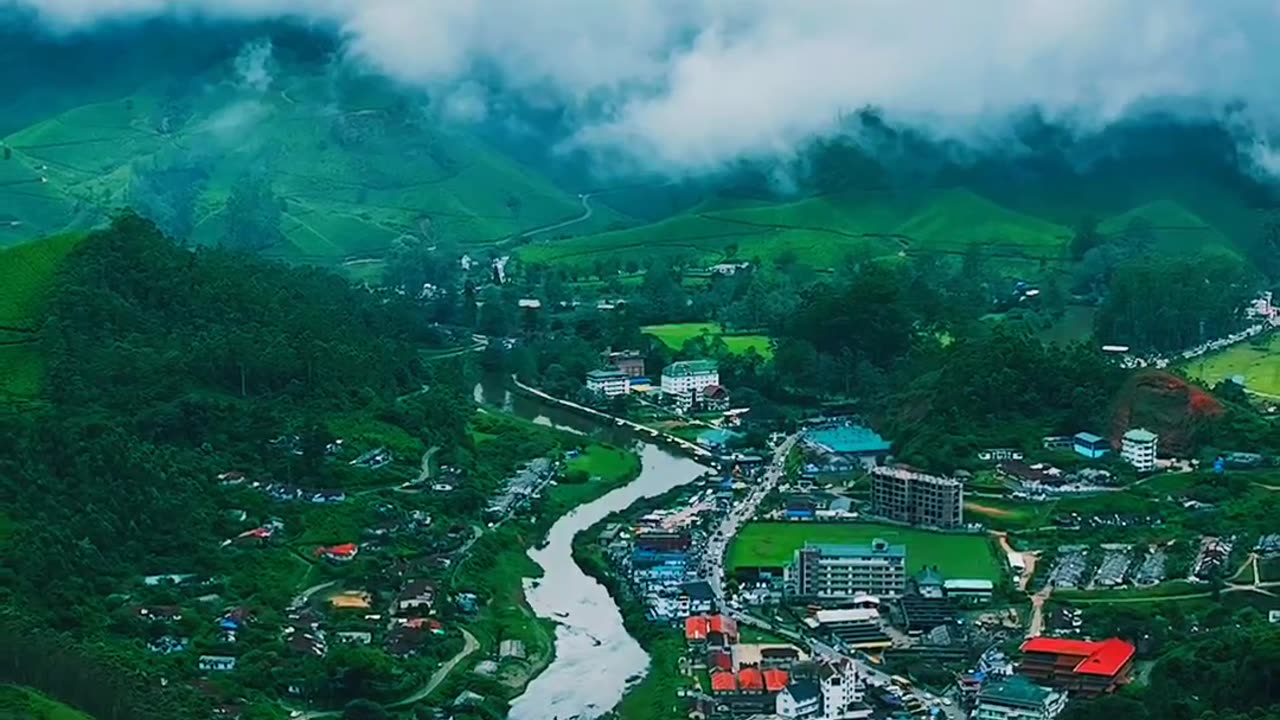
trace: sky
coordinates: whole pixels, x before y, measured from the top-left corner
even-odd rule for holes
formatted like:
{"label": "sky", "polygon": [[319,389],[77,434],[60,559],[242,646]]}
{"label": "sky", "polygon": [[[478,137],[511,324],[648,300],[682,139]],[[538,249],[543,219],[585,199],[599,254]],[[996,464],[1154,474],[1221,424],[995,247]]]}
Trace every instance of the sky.
{"label": "sky", "polygon": [[872,106],[891,122],[906,124],[940,137],[975,144],[997,142],[1011,119],[1034,107],[1046,117],[1087,134],[1134,113],[1136,108],[1167,107],[1196,118],[1217,117],[1230,102],[1245,106],[1231,121],[1262,166],[1280,167],[1266,140],[1280,128],[1280,84],[1270,81],[1269,70],[1280,63],[1280,0],[665,0],[82,0],[0,0],[35,12],[54,32],[92,32],[104,22],[126,22],[163,15],[245,19],[289,17],[335,29],[348,59],[416,87],[448,93],[453,114],[483,119],[490,111],[483,87],[472,81],[479,69],[498,73],[505,87],[535,102],[563,104],[580,112],[581,124],[569,145],[625,158],[639,168],[697,174],[745,157],[785,156],[836,130],[842,115]]}

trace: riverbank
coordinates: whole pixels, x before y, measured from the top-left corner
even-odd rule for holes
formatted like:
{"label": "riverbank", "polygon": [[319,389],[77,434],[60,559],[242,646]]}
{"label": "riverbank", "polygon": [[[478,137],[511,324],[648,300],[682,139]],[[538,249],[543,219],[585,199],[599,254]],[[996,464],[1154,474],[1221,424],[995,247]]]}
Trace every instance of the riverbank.
{"label": "riverbank", "polygon": [[649,670],[640,681],[629,687],[617,707],[605,717],[621,720],[680,720],[688,716],[679,693],[682,687],[693,687],[688,678],[681,670],[679,663],[686,647],[683,635],[675,628],[650,622],[645,605],[631,590],[624,580],[614,573],[596,540],[606,525],[632,519],[654,510],[672,506],[688,495],[689,487],[681,486],[655,497],[642,500],[622,511],[611,514],[577,535],[573,543],[573,560],[584,573],[601,584],[618,607],[626,630],[650,656]]}

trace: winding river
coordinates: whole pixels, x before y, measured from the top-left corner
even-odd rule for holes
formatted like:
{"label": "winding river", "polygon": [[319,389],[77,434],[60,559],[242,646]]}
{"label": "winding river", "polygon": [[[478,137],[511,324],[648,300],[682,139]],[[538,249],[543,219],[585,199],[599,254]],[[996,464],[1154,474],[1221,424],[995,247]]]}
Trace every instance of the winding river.
{"label": "winding river", "polygon": [[531,682],[525,693],[514,701],[510,714],[512,720],[559,720],[595,718],[617,705],[629,683],[648,672],[649,656],[624,629],[621,615],[603,586],[582,572],[571,557],[573,537],[613,512],[622,510],[644,497],[654,496],[697,479],[708,468],[650,443],[641,442],[612,428],[602,428],[589,420],[527,398],[511,395],[499,384],[483,384],[476,387],[476,399],[531,420],[581,433],[602,434],[615,443],[635,442],[643,467],[637,480],[571,512],[553,525],[545,545],[528,553],[545,571],[544,577],[526,584],[526,596],[536,615],[556,621],[556,656],[551,665]]}

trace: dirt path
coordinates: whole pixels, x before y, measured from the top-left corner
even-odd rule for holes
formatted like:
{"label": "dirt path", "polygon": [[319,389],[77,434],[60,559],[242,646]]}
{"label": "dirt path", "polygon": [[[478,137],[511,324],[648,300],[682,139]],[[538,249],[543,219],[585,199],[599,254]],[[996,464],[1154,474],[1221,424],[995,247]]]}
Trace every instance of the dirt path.
{"label": "dirt path", "polygon": [[1002,550],[1005,554],[1007,563],[1009,555],[1019,555],[1023,560],[1025,567],[1018,580],[1018,589],[1025,593],[1030,580],[1034,575],[1039,555],[1035,552],[1027,551],[1016,551],[1009,542],[1007,533],[1003,531],[993,531],[992,533],[996,538]]}
{"label": "dirt path", "polygon": [[442,683],[462,661],[479,649],[479,644],[476,638],[464,628],[459,628],[464,638],[464,646],[458,653],[436,670],[431,677],[426,685],[408,697],[398,702],[385,706],[389,709],[396,709],[409,706],[424,699]]}

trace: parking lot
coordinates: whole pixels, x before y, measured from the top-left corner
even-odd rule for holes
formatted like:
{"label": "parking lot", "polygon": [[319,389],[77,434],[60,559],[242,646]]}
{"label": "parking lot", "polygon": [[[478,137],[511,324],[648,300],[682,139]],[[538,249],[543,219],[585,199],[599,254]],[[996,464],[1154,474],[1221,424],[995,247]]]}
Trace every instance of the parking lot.
{"label": "parking lot", "polygon": [[1136,585],[1143,586],[1155,585],[1164,580],[1165,576],[1166,554],[1163,548],[1153,546],[1149,550],[1138,569],[1134,573],[1133,580]]}
{"label": "parking lot", "polygon": [[1131,564],[1131,545],[1105,545],[1101,547],[1105,554],[1093,578],[1093,585],[1107,588],[1116,587],[1124,583]]}
{"label": "parking lot", "polygon": [[1086,546],[1071,545],[1071,546],[1059,546],[1057,559],[1050,573],[1048,580],[1049,585],[1059,588],[1076,588],[1080,586],[1086,572],[1088,563],[1088,550]]}

